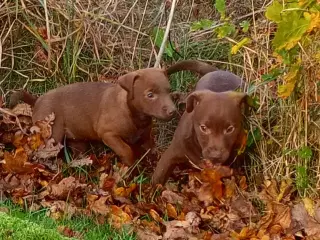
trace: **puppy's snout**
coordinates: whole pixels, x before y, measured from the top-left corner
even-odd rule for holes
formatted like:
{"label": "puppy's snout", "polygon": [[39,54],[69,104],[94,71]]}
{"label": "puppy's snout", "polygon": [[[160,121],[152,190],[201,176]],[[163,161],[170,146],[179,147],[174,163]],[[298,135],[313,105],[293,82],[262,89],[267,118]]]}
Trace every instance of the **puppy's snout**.
{"label": "puppy's snout", "polygon": [[163,110],[168,116],[171,116],[175,113],[176,109],[175,107],[171,107],[165,106],[164,105]]}
{"label": "puppy's snout", "polygon": [[213,161],[217,163],[221,163],[225,162],[228,158],[229,157],[229,153],[223,149],[219,149],[214,147],[210,147],[212,148],[209,148],[203,153],[204,157]]}

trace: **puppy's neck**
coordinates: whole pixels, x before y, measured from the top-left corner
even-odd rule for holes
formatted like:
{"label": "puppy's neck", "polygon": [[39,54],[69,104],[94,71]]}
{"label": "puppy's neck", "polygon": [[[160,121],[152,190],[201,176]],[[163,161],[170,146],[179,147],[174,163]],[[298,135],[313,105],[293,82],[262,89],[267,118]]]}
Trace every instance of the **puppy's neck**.
{"label": "puppy's neck", "polygon": [[[190,148],[186,148],[193,152],[193,156],[197,155],[199,159],[196,160],[200,160],[202,157],[202,150],[197,138],[197,137],[193,124],[192,117],[193,113],[188,113],[184,112],[185,116],[184,127],[183,125],[184,132],[183,136],[185,143],[185,145],[190,146]],[[195,160],[197,159],[192,159]]]}
{"label": "puppy's neck", "polygon": [[139,129],[148,127],[152,122],[152,117],[149,116],[143,113],[132,104],[132,103],[133,102],[128,99],[127,103],[132,117],[132,120],[135,126]]}

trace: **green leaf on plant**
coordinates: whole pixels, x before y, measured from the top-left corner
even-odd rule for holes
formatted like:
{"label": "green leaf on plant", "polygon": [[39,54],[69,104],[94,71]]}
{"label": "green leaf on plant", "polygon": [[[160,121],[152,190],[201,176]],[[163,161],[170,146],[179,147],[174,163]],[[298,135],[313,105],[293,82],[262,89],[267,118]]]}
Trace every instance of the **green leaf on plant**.
{"label": "green leaf on plant", "polygon": [[235,32],[235,28],[234,24],[230,23],[225,23],[224,25],[216,29],[217,35],[218,33],[218,38],[222,38],[230,35]]}
{"label": "green leaf on plant", "polygon": [[273,69],[267,74],[262,75],[261,77],[263,81],[268,82],[278,79],[276,78],[281,75],[284,71],[283,69],[276,68],[274,69]]}
{"label": "green leaf on plant", "polygon": [[296,169],[296,185],[299,191],[303,194],[303,191],[308,188],[309,183],[308,172],[306,167],[304,166],[297,166]]}
{"label": "green leaf on plant", "polygon": [[298,151],[298,156],[302,159],[311,159],[312,155],[312,151],[309,147],[305,146],[303,147],[301,147]]}
{"label": "green leaf on plant", "polygon": [[248,137],[247,143],[247,147],[251,147],[254,143],[260,140],[261,140],[262,134],[261,136],[261,132],[259,128],[255,128],[254,130],[249,132]]}
{"label": "green leaf on plant", "polygon": [[[156,46],[160,48],[163,40],[164,38],[164,32],[166,32],[162,29],[157,27],[155,27],[152,32],[152,38],[155,43]],[[174,57],[173,56],[174,49],[171,46],[170,44],[166,43],[165,49],[165,53],[170,57]],[[172,44],[174,48],[174,44],[172,42]]]}
{"label": "green leaf on plant", "polygon": [[222,19],[226,18],[225,17],[225,13],[226,7],[225,0],[216,0],[214,5],[217,10],[220,14]]}
{"label": "green leaf on plant", "polygon": [[240,25],[242,27],[242,31],[245,33],[248,32],[250,25],[249,21],[245,20],[241,22]]}
{"label": "green leaf on plant", "polygon": [[303,17],[303,16],[300,11],[295,10],[291,11],[287,11],[286,14],[283,14],[283,21],[279,22],[277,31],[274,38],[272,42],[275,49],[278,50],[284,49],[289,50],[296,46],[308,29],[309,28],[310,20]]}
{"label": "green leaf on plant", "polygon": [[209,19],[202,19],[199,21],[193,22],[191,26],[191,31],[202,30],[204,30],[210,28],[214,23],[215,22]]}
{"label": "green leaf on plant", "polygon": [[281,13],[283,10],[283,5],[276,0],[274,0],[272,4],[267,8],[265,15],[268,19],[277,23],[281,21],[282,20]]}

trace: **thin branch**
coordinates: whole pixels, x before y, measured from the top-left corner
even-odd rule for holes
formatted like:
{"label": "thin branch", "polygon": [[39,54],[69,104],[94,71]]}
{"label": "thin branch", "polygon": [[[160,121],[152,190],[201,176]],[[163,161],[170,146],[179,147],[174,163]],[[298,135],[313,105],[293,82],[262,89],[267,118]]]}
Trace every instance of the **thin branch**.
{"label": "thin branch", "polygon": [[171,9],[170,12],[166,29],[163,39],[158,55],[154,66],[155,68],[159,67],[160,63],[165,47],[168,37],[172,21],[176,4],[176,0],[173,0],[171,5]]}

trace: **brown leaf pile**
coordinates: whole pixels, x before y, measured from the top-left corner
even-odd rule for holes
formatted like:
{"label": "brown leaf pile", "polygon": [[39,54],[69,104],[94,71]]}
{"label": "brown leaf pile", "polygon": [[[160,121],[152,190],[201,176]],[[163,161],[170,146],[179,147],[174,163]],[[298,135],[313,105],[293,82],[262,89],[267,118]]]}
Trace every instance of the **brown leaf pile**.
{"label": "brown leaf pile", "polygon": [[[96,220],[97,224],[108,223],[119,230],[126,225],[137,234],[138,239],[203,239],[208,240],[231,239],[242,240],[246,239],[255,240],[267,240],[320,239],[320,203],[307,198],[301,200],[295,199],[292,184],[289,180],[280,182],[266,180],[259,193],[255,192],[249,192],[245,176],[235,176],[231,168],[220,166],[209,166],[203,170],[190,173],[188,180],[181,185],[170,185],[153,187],[147,183],[140,184],[125,178],[128,168],[121,164],[112,165],[113,155],[93,156],[67,163],[57,157],[62,146],[55,143],[51,137],[54,114],[49,115],[44,121],[39,121],[33,126],[31,122],[31,108],[25,104],[20,104],[13,110],[1,108],[0,129],[0,201],[7,198],[29,210],[36,211],[42,208],[47,208],[47,215],[54,219],[69,218],[84,214]],[[67,236],[82,238],[82,233],[78,233],[67,227],[61,225],[58,230]],[[83,174],[76,173],[75,168],[86,168]]]}

